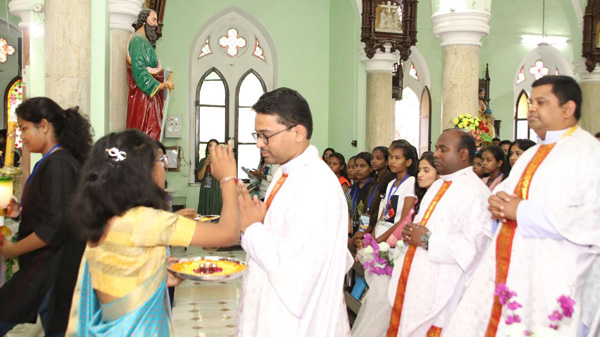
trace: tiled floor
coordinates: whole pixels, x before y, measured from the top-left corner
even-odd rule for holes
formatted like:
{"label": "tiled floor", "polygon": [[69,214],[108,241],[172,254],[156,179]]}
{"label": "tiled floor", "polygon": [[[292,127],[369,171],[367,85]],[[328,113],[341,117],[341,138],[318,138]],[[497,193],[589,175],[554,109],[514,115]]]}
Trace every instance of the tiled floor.
{"label": "tiled floor", "polygon": [[[187,280],[176,288],[173,309],[173,322],[177,336],[182,337],[192,336],[197,337],[218,337],[233,336],[237,315],[237,310],[241,278],[226,282],[198,282]],[[191,247],[186,251],[182,248],[172,247],[172,255],[179,257],[190,257],[216,255],[235,258],[245,260],[246,256],[244,250],[225,251],[205,250],[201,248]]]}

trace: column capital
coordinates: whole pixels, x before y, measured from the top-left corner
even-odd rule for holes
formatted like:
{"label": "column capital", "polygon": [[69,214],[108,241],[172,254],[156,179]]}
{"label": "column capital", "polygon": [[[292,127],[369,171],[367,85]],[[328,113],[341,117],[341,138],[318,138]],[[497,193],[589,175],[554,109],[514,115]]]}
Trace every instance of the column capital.
{"label": "column capital", "polygon": [[437,13],[432,16],[433,24],[433,34],[442,40],[441,46],[444,47],[454,45],[472,45],[481,47],[481,38],[489,33],[490,27],[488,23],[491,17],[489,13],[485,11],[475,10],[463,10],[444,13]]}
{"label": "column capital", "polygon": [[31,4],[29,0],[11,0],[8,5],[10,13],[14,15],[19,17],[22,21],[17,25],[22,28],[28,27],[30,23],[30,13],[33,9]]}
{"label": "column capital", "polygon": [[367,72],[388,72],[391,74],[393,70],[393,65],[399,61],[399,55],[398,51],[390,52],[391,46],[387,44],[385,47],[386,51],[384,52],[377,50],[375,55],[371,58],[367,57],[365,52],[361,48],[360,55],[360,60],[365,64]]}
{"label": "column capital", "polygon": [[132,26],[136,19],[139,13],[142,8],[143,0],[110,0],[109,4],[110,22],[110,29],[121,30],[131,32],[135,31]]}
{"label": "column capital", "polygon": [[578,75],[580,83],[593,82],[600,82],[600,67],[596,66],[594,70],[590,74],[587,70],[584,58],[579,58],[573,61],[575,73]]}

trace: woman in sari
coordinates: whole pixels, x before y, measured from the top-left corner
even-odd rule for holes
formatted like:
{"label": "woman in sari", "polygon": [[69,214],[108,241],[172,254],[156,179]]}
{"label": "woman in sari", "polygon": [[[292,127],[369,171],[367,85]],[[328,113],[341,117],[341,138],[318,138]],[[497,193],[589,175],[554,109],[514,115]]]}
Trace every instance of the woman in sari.
{"label": "woman in sari", "polygon": [[72,204],[72,213],[80,236],[88,242],[82,262],[74,295],[67,335],[80,336],[140,336],[150,335],[165,336],[174,335],[166,287],[182,282],[168,273],[165,267],[165,249],[166,245],[179,246],[197,245],[206,246],[225,246],[235,244],[239,238],[239,217],[237,209],[236,166],[231,145],[211,148],[213,174],[221,183],[224,201],[220,225],[200,223],[166,211],[167,206],[164,189],[165,173],[165,157],[159,154],[156,142],[138,130],[127,130],[120,133],[112,133],[100,139],[93,148],[89,159],[83,167],[81,181]]}

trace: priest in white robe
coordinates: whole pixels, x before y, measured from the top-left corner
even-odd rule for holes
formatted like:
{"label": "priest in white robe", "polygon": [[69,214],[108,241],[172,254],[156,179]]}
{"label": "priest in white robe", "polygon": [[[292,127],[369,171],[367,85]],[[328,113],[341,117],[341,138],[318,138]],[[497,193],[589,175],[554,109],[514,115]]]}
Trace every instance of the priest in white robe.
{"label": "priest in white robe", "polygon": [[[403,230],[403,240],[410,246],[405,254],[396,260],[389,293],[393,308],[387,336],[417,337],[438,336],[442,333],[463,292],[465,284],[477,265],[492,236],[492,220],[487,203],[490,192],[474,172],[471,165],[475,154],[475,142],[470,134],[460,129],[451,129],[443,132],[437,142],[434,157],[434,164],[441,176],[428,190],[423,198],[419,212],[415,218],[415,224],[407,224]],[[415,257],[410,260],[411,248]]]}
{"label": "priest in white robe", "polygon": [[344,276],[351,266],[352,260],[348,261],[347,238],[348,213],[347,206],[341,187],[335,175],[321,159],[317,150],[309,141],[312,131],[312,118],[308,104],[295,90],[279,88],[262,96],[252,108],[257,112],[255,122],[257,144],[266,163],[282,165],[275,174],[267,192],[264,203],[257,199],[251,200],[247,192],[240,195],[242,224],[242,246],[248,255],[248,268],[244,277],[240,298],[236,336],[265,337],[300,336],[315,337],[349,336],[350,331],[343,291]]}
{"label": "priest in white robe", "polygon": [[[598,322],[592,323],[597,314],[599,297],[591,288],[590,277],[598,269],[600,246],[600,143],[590,134],[576,125],[580,117],[581,91],[575,80],[566,76],[548,76],[533,82],[528,117],[529,124],[539,137],[540,143],[526,151],[515,164],[507,179],[497,187],[489,201],[494,216],[501,224],[492,243],[456,311],[444,336],[456,337],[469,336],[476,337],[505,336],[508,330],[525,328],[534,332],[553,324],[558,324],[557,333],[561,336],[584,336],[593,331],[589,336],[598,336]],[[495,289],[501,282],[517,294],[517,302],[523,306],[516,313],[520,318],[522,326],[506,323],[507,315],[515,314],[500,304],[494,294]],[[548,320],[555,309],[563,312],[556,299],[563,295],[569,296],[576,301],[572,318],[565,317],[559,322]]]}

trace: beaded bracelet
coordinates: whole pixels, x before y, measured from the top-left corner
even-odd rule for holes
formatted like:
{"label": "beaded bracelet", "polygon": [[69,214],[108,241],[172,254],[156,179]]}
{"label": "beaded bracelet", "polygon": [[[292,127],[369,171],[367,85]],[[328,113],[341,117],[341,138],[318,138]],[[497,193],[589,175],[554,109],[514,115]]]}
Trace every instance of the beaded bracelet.
{"label": "beaded bracelet", "polygon": [[230,180],[235,179],[235,182],[237,185],[238,181],[238,180],[236,176],[231,175],[231,176],[224,177],[224,178],[220,180],[220,185],[222,185],[226,182]]}

